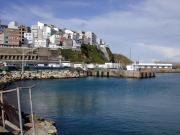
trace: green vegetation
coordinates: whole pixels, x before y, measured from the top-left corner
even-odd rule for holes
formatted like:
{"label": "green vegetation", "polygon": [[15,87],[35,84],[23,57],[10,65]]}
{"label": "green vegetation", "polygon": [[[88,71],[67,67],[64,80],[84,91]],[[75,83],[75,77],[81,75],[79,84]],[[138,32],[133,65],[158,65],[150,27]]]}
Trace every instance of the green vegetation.
{"label": "green vegetation", "polygon": [[128,58],[123,55],[119,54],[113,54],[109,48],[106,48],[107,52],[109,56],[109,60],[106,59],[103,53],[104,52],[102,52],[94,45],[82,45],[81,47],[81,51],[74,50],[70,49],[62,49],[60,50],[61,52],[62,57],[63,55],[64,60],[70,61],[72,62],[76,62],[93,63],[102,64],[106,62],[120,62],[126,65],[127,64],[133,63],[132,62],[132,61],[128,59]]}
{"label": "green vegetation", "polygon": [[128,58],[125,56],[121,54],[113,54],[114,56],[114,60],[115,62],[119,62],[125,65],[132,64],[132,61]]}
{"label": "green vegetation", "polygon": [[81,47],[81,51],[79,51],[68,49],[61,49],[61,54],[64,58],[64,60],[68,60],[73,62],[77,62],[92,63],[104,63],[108,61],[104,58],[104,57],[103,53],[96,48],[98,47],[91,45],[82,45]]}
{"label": "green vegetation", "polygon": [[86,57],[85,62],[86,63],[97,63],[101,64],[102,62],[102,64],[108,61],[108,59],[107,61],[104,57],[104,55],[100,50],[99,51],[95,45],[82,45],[81,47],[81,51],[84,56],[85,54],[85,59]]}
{"label": "green vegetation", "polygon": [[84,58],[83,60],[83,56],[81,52],[82,51],[78,51],[70,49],[62,49],[60,50],[61,52],[62,57],[63,55],[64,60],[70,61],[73,62],[83,62]]}

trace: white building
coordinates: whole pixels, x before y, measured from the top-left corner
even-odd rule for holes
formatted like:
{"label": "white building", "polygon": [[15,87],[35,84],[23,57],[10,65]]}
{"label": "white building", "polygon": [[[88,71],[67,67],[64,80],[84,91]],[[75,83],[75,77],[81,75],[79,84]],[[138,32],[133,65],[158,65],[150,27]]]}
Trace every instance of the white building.
{"label": "white building", "polygon": [[53,35],[49,37],[50,43],[51,44],[59,45],[60,43],[61,36],[59,35]]}
{"label": "white building", "polygon": [[163,64],[149,63],[135,63],[131,65],[128,65],[126,66],[127,70],[132,70],[137,71],[143,69],[172,69],[172,64]]}
{"label": "white building", "polygon": [[63,32],[65,32],[64,37],[67,39],[73,39],[74,32],[70,30],[67,29]]}
{"label": "white building", "polygon": [[97,35],[96,37],[95,33],[91,32],[85,32],[85,36],[89,41],[88,45],[89,44],[92,45],[96,45],[97,43]]}
{"label": "white building", "polygon": [[46,39],[50,37],[52,33],[52,28],[48,26],[44,26],[42,30],[43,30],[43,38]]}
{"label": "white building", "polygon": [[35,38],[40,38],[38,39],[42,38],[40,39],[46,39],[50,37],[50,36],[59,32],[59,29],[58,28],[53,26],[54,25],[49,25],[42,23],[38,21],[37,24],[38,25],[33,25],[31,28],[31,32],[32,32]]}
{"label": "white building", "polygon": [[38,38],[38,26],[36,25],[32,25],[31,28],[31,33],[32,33],[34,38]]}
{"label": "white building", "polygon": [[45,24],[38,21],[37,23],[38,29],[43,29],[45,25]]}
{"label": "white building", "polygon": [[92,69],[96,68],[96,65],[94,64],[86,64],[86,66],[88,69]]}
{"label": "white building", "polygon": [[72,66],[75,68],[87,69],[86,68],[84,64],[82,64],[77,63]]}
{"label": "white building", "polygon": [[72,67],[72,64],[69,62],[71,61],[65,61],[61,63],[62,67],[69,67],[67,68]]}
{"label": "white building", "polygon": [[56,46],[60,44],[60,36],[55,33],[59,33],[59,29],[56,27],[52,25],[48,25],[40,22],[37,22],[37,25],[33,25],[31,28],[31,31],[33,35],[34,41],[34,46],[37,47],[50,47],[55,48],[58,47]]}
{"label": "white building", "polygon": [[102,69],[122,69],[122,65],[119,63],[105,63],[103,64],[86,64],[87,69],[93,69],[97,68]]}
{"label": "white building", "polygon": [[34,47],[38,48],[49,47],[49,41],[46,39],[35,39],[34,42]]}
{"label": "white building", "polygon": [[15,21],[11,21],[10,23],[9,21],[8,28],[17,29],[18,29],[18,23]]}
{"label": "white building", "polygon": [[110,69],[121,69],[122,65],[119,63],[105,63],[105,68]]}
{"label": "white building", "polygon": [[107,63],[103,64],[98,64],[97,66],[98,68],[107,69],[122,69],[122,65],[119,63]]}
{"label": "white building", "polygon": [[[101,39],[97,39],[97,38],[96,34],[92,32],[78,31],[74,31],[67,29],[60,29],[54,26],[55,25],[50,25],[39,22],[37,22],[37,24],[32,26],[31,29],[31,33],[32,33],[35,46],[42,45],[38,47],[47,46],[48,46],[51,48],[55,48],[60,46],[58,45],[63,45],[64,48],[73,49],[75,48],[76,49],[81,47],[81,44],[98,45],[103,45],[103,43]],[[49,45],[45,45],[44,41],[48,39],[50,40]]]}
{"label": "white building", "polygon": [[27,44],[29,44],[29,45],[34,43],[34,38],[33,33],[24,33],[24,37],[26,45]]}
{"label": "white building", "polygon": [[49,62],[48,67],[52,67],[57,68],[61,67],[61,64],[51,63],[50,64]]}
{"label": "white building", "polygon": [[101,69],[107,69],[105,64],[98,64],[97,67]]}

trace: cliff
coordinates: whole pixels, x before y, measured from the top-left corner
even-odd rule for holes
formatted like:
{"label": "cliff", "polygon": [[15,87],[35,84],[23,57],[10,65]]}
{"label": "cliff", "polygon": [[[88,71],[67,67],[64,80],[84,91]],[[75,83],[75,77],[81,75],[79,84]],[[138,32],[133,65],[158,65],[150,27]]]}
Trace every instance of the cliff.
{"label": "cliff", "polygon": [[91,63],[95,63],[102,64],[106,62],[119,62],[125,65],[128,64],[132,63],[132,61],[125,56],[121,54],[113,54],[110,49],[111,48],[105,47],[99,47],[92,45],[82,45],[80,51],[69,49],[60,49],[60,52],[63,58],[63,60],[65,60],[73,62],[78,62]]}
{"label": "cliff", "polygon": [[121,54],[113,54],[114,60],[114,62],[119,62],[125,65],[131,64],[134,62],[125,56]]}

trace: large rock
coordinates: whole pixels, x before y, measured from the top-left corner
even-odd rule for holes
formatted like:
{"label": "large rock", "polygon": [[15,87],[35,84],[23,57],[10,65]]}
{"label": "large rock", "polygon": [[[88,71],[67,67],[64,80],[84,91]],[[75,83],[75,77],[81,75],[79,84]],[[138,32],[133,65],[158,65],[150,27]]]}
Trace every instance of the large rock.
{"label": "large rock", "polygon": [[[39,117],[35,115],[34,117],[35,125],[35,129],[36,135],[55,135],[57,134],[57,130],[55,126],[55,122],[50,120],[46,120]],[[26,123],[25,127],[26,125],[26,127],[30,127],[30,131],[29,129],[25,134],[26,135],[32,135],[33,131],[32,126],[32,122],[30,114],[29,116],[27,116],[29,120],[31,123]]]}
{"label": "large rock", "polygon": [[[57,130],[55,126],[51,124],[53,123],[46,121],[42,122],[39,122],[35,124],[35,131],[36,135],[57,135]],[[26,132],[25,135],[33,135],[33,128],[32,128]]]}

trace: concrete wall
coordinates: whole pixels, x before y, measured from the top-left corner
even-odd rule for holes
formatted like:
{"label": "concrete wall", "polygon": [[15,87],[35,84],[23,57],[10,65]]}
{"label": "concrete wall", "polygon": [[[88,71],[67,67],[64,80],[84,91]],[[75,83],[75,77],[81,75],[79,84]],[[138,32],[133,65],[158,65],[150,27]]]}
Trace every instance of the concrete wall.
{"label": "concrete wall", "polygon": [[155,72],[151,71],[146,71],[142,72],[138,71],[131,71],[115,70],[90,70],[88,71],[87,72],[87,76],[103,77],[120,77],[135,78],[144,78],[155,77]]}

